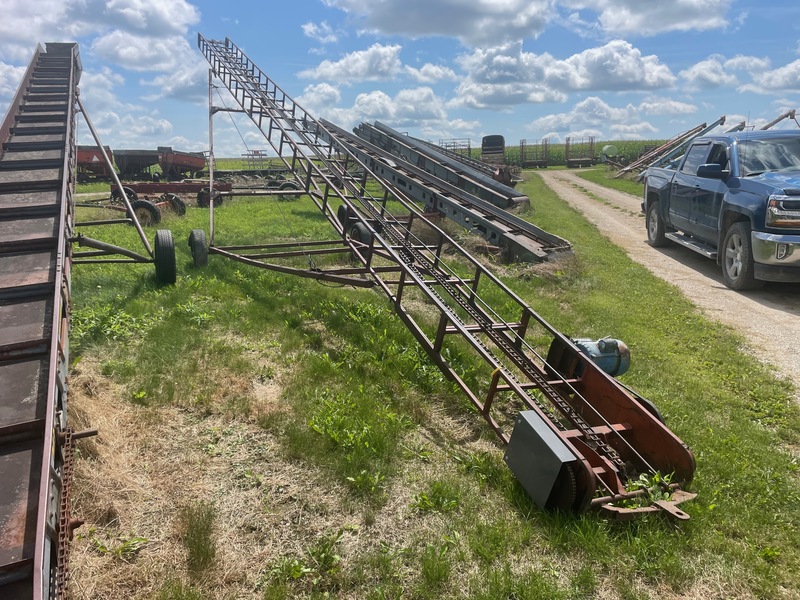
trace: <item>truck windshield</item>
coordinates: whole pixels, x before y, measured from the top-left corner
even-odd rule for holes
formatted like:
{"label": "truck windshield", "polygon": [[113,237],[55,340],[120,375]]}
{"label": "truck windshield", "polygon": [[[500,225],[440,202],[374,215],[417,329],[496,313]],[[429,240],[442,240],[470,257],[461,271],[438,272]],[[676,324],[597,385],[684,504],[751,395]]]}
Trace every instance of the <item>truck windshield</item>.
{"label": "truck windshield", "polygon": [[788,137],[786,138],[760,139],[751,139],[741,140],[739,144],[739,160],[740,172],[742,176],[753,176],[769,171],[792,170],[800,170],[800,137]]}

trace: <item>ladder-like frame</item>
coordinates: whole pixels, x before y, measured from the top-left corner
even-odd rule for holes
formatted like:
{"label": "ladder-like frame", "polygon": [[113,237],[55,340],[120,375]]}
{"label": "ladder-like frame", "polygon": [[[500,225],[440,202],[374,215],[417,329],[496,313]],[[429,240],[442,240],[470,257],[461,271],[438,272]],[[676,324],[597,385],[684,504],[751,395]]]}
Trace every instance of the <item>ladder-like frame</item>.
{"label": "ladder-like frame", "polygon": [[[395,311],[438,367],[454,381],[504,442],[510,444],[505,459],[537,503],[545,507],[582,511],[598,505],[621,517],[629,513],[613,503],[643,493],[626,491],[625,482],[641,473],[673,473],[674,489],[693,478],[695,463],[691,451],[648,409],[648,404],[604,372],[568,338],[556,330],[501,281],[421,212],[407,192],[382,173],[381,163],[357,152],[334,128],[316,120],[277,85],[230,40],[214,41],[198,35],[198,45],[215,75],[264,135],[283,163],[305,183],[308,196],[325,215],[360,266],[350,270],[354,284],[377,287],[390,299]],[[266,246],[215,247],[213,237],[209,251],[264,268],[292,272],[271,262],[280,252],[262,252]],[[664,510],[683,519],[687,516],[674,506],[691,495],[678,490],[674,501],[641,510]],[[350,276],[341,270],[334,275],[317,269],[290,268],[298,275],[317,278]],[[436,323],[414,315],[413,305],[420,300],[437,312]],[[390,203],[408,212],[400,216]],[[243,251],[257,251],[249,257]]]}

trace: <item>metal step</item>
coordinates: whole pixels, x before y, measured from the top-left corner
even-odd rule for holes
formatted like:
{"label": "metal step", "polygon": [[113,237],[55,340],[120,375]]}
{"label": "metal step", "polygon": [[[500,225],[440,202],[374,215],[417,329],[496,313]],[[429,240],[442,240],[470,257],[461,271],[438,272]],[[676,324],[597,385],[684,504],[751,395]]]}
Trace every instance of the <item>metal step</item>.
{"label": "metal step", "polygon": [[17,114],[16,123],[34,123],[63,124],[66,117],[66,112],[48,112],[44,113],[35,113]]}
{"label": "metal step", "polygon": [[58,122],[29,123],[18,124],[11,127],[9,132],[14,136],[27,136],[50,135],[64,135],[66,132],[66,124],[62,121]]}
{"label": "metal step", "polygon": [[65,93],[32,93],[28,92],[23,97],[24,102],[64,102],[68,101],[68,95]]}
{"label": "metal step", "polygon": [[55,113],[65,113],[67,109],[66,102],[54,103],[56,102],[42,102],[32,101],[20,106],[20,113],[44,112]]}
{"label": "metal step", "polygon": [[40,190],[22,190],[0,194],[0,219],[8,220],[14,218],[29,218],[37,216],[45,216],[58,214],[61,203],[59,199],[61,193],[56,182],[50,189]]}
{"label": "metal step", "polygon": [[13,138],[2,146],[6,152],[23,152],[49,150],[63,150],[64,144],[63,135],[46,135],[44,136],[26,136],[18,140]]}
{"label": "metal step", "polygon": [[715,247],[690,236],[676,232],[666,232],[665,237],[674,242],[690,249],[708,258],[715,259],[717,258],[718,253]]}

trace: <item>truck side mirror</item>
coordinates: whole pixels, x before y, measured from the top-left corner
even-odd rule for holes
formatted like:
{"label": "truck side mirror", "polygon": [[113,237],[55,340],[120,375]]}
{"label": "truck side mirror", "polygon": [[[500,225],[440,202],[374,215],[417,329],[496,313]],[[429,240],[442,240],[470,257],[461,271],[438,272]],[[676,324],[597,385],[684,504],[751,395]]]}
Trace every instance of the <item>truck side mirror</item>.
{"label": "truck side mirror", "polygon": [[722,166],[716,163],[707,163],[699,166],[697,170],[697,176],[702,178],[719,179],[721,180],[729,177],[730,171],[722,169]]}

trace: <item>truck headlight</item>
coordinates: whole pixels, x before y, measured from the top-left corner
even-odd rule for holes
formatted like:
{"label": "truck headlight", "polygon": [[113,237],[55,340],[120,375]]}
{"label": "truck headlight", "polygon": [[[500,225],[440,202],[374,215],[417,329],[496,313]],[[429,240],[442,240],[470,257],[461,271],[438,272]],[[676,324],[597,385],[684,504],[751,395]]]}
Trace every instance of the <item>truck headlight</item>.
{"label": "truck headlight", "polygon": [[766,226],[771,227],[783,227],[800,228],[800,197],[796,196],[790,196],[779,194],[774,194],[769,196],[767,203],[766,218]]}

